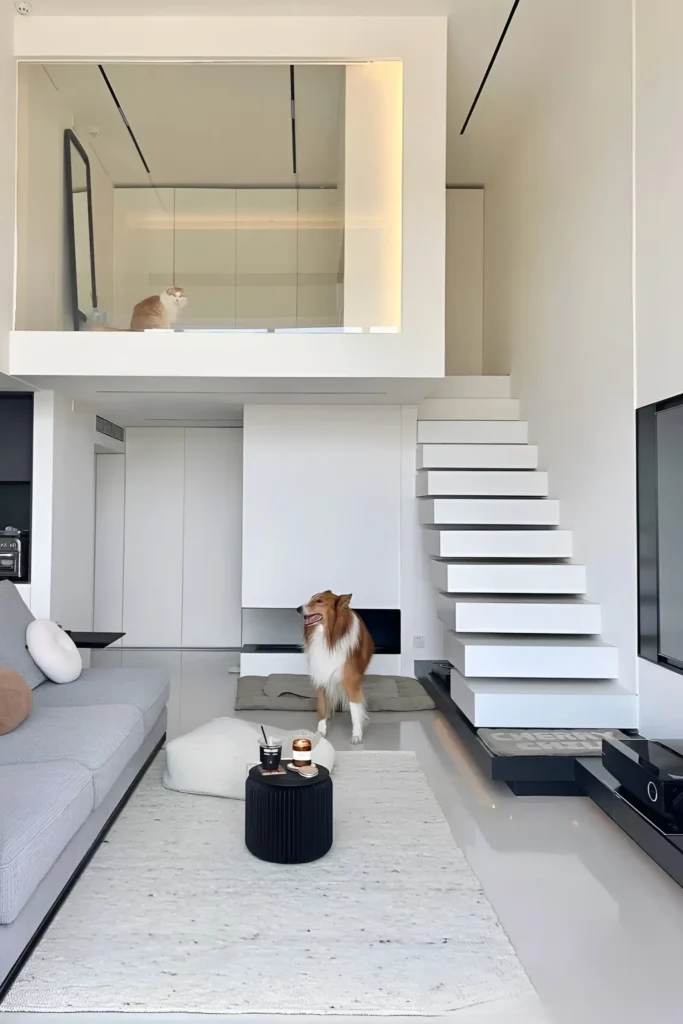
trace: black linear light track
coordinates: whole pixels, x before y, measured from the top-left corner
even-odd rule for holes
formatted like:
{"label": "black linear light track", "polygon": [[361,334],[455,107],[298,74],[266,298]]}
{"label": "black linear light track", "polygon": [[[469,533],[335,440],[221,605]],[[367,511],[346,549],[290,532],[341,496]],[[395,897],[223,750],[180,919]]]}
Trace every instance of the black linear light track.
{"label": "black linear light track", "polygon": [[514,0],[513,4],[504,27],[498,41],[490,60],[468,113],[460,131],[460,135],[464,135],[490,74],[519,5],[520,0]]}
{"label": "black linear light track", "polygon": [[151,175],[150,169],[144,156],[131,126],[121,105],[113,87],[102,65],[98,65],[99,70],[121,117],[125,125],[133,143],[147,174]]}
{"label": "black linear light track", "polygon": [[295,104],[296,100],[295,91],[295,72],[294,65],[290,65],[290,105],[291,127],[292,157],[293,174],[297,175],[297,157],[296,134],[296,109]]}

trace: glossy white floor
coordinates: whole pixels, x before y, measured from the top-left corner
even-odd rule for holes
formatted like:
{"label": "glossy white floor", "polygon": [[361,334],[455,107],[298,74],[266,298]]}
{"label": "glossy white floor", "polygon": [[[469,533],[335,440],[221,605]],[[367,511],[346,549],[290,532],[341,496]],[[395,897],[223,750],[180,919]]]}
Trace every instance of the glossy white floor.
{"label": "glossy white floor", "polygon": [[[680,946],[683,933],[683,892],[587,798],[514,798],[505,787],[484,780],[440,715],[432,712],[407,717],[388,714],[372,716],[366,736],[366,749],[414,749],[448,819],[456,839],[480,879],[540,997],[540,1005],[481,1008],[452,1015],[454,1024],[588,1024],[679,1024],[683,1019],[683,1000],[680,983]],[[141,664],[162,663],[170,667],[175,681],[171,709],[175,729],[186,730],[211,717],[231,712],[236,677],[227,674],[228,667],[235,664],[235,655],[192,652],[111,652],[96,657]],[[78,1014],[78,1023],[143,1020],[148,1022],[202,1020],[208,1018]],[[350,724],[340,715],[333,723],[329,736],[338,749],[349,749]],[[260,715],[268,721],[312,727],[293,715]],[[27,1021],[32,1015],[7,1014],[7,1020]],[[74,1018],[50,1015],[51,1023]],[[314,1024],[319,1018],[302,1018],[300,1024]],[[261,1018],[248,1017],[249,1024],[261,1024]]]}

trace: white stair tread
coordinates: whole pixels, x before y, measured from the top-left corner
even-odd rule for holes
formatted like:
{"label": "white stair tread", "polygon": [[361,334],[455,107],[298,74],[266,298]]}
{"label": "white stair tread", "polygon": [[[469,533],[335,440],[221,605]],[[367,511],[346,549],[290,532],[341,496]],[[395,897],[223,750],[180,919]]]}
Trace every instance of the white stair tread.
{"label": "white stair tread", "polygon": [[446,377],[434,384],[429,397],[438,398],[509,398],[511,393],[511,380],[509,376],[493,375],[455,375]]}
{"label": "white stair tread", "polygon": [[550,636],[538,637],[533,635],[523,636],[510,636],[497,634],[465,633],[459,633],[455,636],[458,642],[466,646],[495,647],[508,647],[554,649],[577,648],[617,651],[614,646],[606,643],[597,637]]}
{"label": "white stair tread", "polygon": [[528,440],[528,422],[516,420],[420,420],[417,426],[417,443],[495,444],[526,444]]}
{"label": "white stair tread", "polygon": [[597,682],[584,680],[520,679],[505,681],[498,679],[465,679],[457,670],[451,669],[451,697],[460,710],[476,728],[549,728],[632,729],[638,726],[638,702],[636,694],[614,681]]}
{"label": "white stair tread", "polygon": [[427,398],[418,404],[418,419],[426,420],[519,420],[519,401],[511,398]]}
{"label": "white stair tread", "polygon": [[430,444],[418,444],[417,465],[420,469],[434,468],[439,469],[504,469],[535,470],[538,464],[538,449],[535,445],[493,444]]}
{"label": "white stair tread", "polygon": [[586,585],[585,567],[574,563],[478,562],[460,562],[454,563],[432,560],[432,577],[438,589],[445,593],[527,594],[531,593],[576,595],[585,593]]}
{"label": "white stair tread", "polygon": [[559,501],[553,499],[537,499],[483,497],[475,498],[438,497],[419,501],[420,521],[426,525],[474,525],[523,526],[558,526],[560,517]]}
{"label": "white stair tread", "polygon": [[494,636],[483,634],[462,634],[449,630],[445,634],[445,653],[452,666],[468,678],[555,678],[613,679],[619,676],[618,649],[592,637],[508,636]]}
{"label": "white stair tread", "polygon": [[509,471],[497,470],[432,470],[424,469],[417,472],[417,496],[497,496],[544,497],[548,495],[548,476],[546,472],[530,470]]}
{"label": "white stair tread", "polygon": [[436,558],[536,558],[543,559],[570,558],[572,554],[572,531],[543,529],[527,530],[436,530],[425,531],[425,546],[428,553]]}
{"label": "white stair tread", "polygon": [[576,597],[549,596],[471,595],[439,594],[437,598],[438,617],[448,629],[461,633],[565,635],[599,635],[601,628],[601,606]]}

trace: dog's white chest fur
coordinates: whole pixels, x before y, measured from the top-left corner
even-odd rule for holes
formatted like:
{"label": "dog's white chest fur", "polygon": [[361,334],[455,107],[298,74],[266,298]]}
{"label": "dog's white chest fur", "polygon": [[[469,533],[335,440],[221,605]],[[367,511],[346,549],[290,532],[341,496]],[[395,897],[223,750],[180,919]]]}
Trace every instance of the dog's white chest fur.
{"label": "dog's white chest fur", "polygon": [[311,680],[316,687],[325,689],[331,695],[339,694],[345,665],[350,653],[358,644],[360,636],[360,625],[357,617],[353,614],[351,627],[347,633],[334,647],[330,648],[327,643],[324,630],[322,625],[316,626],[307,648],[307,653]]}

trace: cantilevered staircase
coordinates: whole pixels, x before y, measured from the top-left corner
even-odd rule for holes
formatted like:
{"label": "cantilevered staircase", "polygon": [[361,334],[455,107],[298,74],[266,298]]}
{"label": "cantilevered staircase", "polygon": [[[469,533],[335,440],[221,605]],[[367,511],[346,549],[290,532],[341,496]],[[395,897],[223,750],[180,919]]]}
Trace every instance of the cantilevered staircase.
{"label": "cantilevered staircase", "polygon": [[509,377],[446,377],[432,397],[422,401],[418,411],[418,469],[417,490],[427,552],[431,556],[434,583],[438,591],[439,616],[445,627],[445,656],[451,665],[451,699],[475,727],[582,728],[632,728],[637,726],[637,696],[619,684],[618,651],[601,640],[601,607],[586,600],[586,567],[572,563],[572,532],[561,528],[559,502],[548,497],[548,474],[538,469],[538,450],[528,443],[528,424],[519,420],[519,403],[511,397]]}

